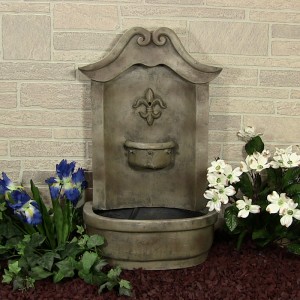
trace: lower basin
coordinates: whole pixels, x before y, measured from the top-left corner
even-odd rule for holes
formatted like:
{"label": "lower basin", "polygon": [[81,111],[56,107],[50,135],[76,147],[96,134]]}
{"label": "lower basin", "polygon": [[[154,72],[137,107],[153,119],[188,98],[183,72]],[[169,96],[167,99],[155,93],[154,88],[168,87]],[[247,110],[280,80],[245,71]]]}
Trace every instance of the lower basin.
{"label": "lower basin", "polygon": [[100,211],[93,211],[92,202],[88,202],[84,204],[83,215],[88,234],[97,234],[101,235],[105,238],[106,242],[103,248],[103,254],[111,264],[120,266],[125,269],[131,269],[140,268],[156,270],[185,268],[197,265],[203,262],[206,258],[213,241],[214,229],[214,225],[217,220],[217,213],[213,212],[205,213],[174,208],[154,208],[150,207],[134,208],[128,208]]}

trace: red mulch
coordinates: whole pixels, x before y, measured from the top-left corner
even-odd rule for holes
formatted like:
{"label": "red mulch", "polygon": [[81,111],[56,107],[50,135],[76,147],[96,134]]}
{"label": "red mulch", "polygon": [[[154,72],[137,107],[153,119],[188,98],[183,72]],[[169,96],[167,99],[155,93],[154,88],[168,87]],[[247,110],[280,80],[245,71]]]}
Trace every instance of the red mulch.
{"label": "red mulch", "polygon": [[[123,271],[123,278],[130,280],[133,286],[133,299],[143,299],[182,300],[191,299],[200,300],[204,299],[211,300],[236,300],[261,300],[268,299],[281,300],[285,299],[292,300],[300,300],[300,257],[287,253],[279,247],[273,247],[261,250],[256,248],[248,242],[239,253],[235,249],[234,244],[223,239],[217,239],[214,244],[206,261],[198,266],[179,270],[157,271],[147,271],[143,270]],[[0,283],[0,299],[27,300],[48,300],[52,299],[69,300],[74,299],[97,300],[131,299],[126,297],[117,297],[116,292],[108,292],[102,295],[97,296],[97,287],[86,284],[78,278],[71,280],[67,280],[62,283],[54,284],[49,280],[38,281],[35,288],[24,292],[12,292],[11,286]]]}

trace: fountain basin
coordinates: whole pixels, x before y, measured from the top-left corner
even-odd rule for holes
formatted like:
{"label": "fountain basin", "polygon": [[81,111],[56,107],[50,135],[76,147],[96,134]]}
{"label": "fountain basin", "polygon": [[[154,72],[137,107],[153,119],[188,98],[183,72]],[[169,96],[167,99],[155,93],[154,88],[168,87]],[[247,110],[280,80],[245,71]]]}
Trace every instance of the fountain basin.
{"label": "fountain basin", "polygon": [[142,268],[152,270],[174,269],[190,267],[202,263],[206,258],[213,241],[214,225],[217,220],[217,212],[201,213],[182,209],[170,208],[148,208],[144,207],[139,209],[123,209],[99,211],[94,211],[91,202],[87,202],[82,210],[88,234],[98,234],[103,236],[106,241],[103,250],[103,254],[111,264],[120,266],[125,269],[129,269]]}

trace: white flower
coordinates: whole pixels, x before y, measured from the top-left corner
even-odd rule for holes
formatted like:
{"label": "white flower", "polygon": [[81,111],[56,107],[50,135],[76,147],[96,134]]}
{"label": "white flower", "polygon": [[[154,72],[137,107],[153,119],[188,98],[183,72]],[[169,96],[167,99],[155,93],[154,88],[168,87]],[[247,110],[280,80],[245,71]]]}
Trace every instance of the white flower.
{"label": "white flower", "polygon": [[252,199],[248,199],[248,197],[244,196],[243,195],[244,200],[238,200],[236,201],[236,205],[239,210],[238,215],[238,217],[245,218],[247,218],[250,212],[251,213],[259,213],[260,211],[260,206],[256,205],[252,205]]}
{"label": "white flower", "polygon": [[278,168],[280,167],[285,168],[289,168],[296,167],[300,165],[300,156],[292,151],[292,146],[287,147],[289,148],[283,149],[276,148],[276,150],[274,154],[273,161],[270,163],[273,168]]}
{"label": "white flower", "polygon": [[255,136],[262,135],[261,133],[255,133],[255,128],[251,126],[247,126],[245,127],[236,134],[243,139],[243,140],[248,141],[255,137]]}
{"label": "white flower", "polygon": [[285,193],[281,193],[279,197],[279,194],[275,191],[273,191],[272,194],[268,195],[267,198],[268,201],[272,203],[266,207],[266,211],[267,211],[272,214],[273,213],[282,213],[287,207],[288,209],[288,201],[292,199],[288,198]]}
{"label": "white flower", "polygon": [[225,187],[217,187],[216,190],[217,193],[219,198],[222,203],[227,204],[229,200],[229,197],[234,195],[236,192],[233,186],[229,185],[231,186]]}
{"label": "white flower", "polygon": [[268,162],[268,158],[269,156],[268,151],[263,151],[262,153],[256,152],[253,153],[253,155],[248,155],[246,158],[246,164],[248,168],[257,172],[260,172],[265,169],[270,167],[270,165]]}
{"label": "white flower", "polygon": [[230,184],[235,183],[240,181],[239,177],[243,172],[242,173],[241,168],[238,167],[233,170],[232,171],[232,166],[227,164],[224,169],[224,174],[229,182]]}
{"label": "white flower", "polygon": [[216,161],[211,162],[211,167],[208,168],[208,172],[211,173],[218,172],[223,173],[224,169],[226,165],[226,162],[225,164],[224,160],[219,159]]}
{"label": "white flower", "polygon": [[242,161],[241,163],[240,161],[240,170],[245,173],[245,172],[249,172],[249,169],[246,163]]}
{"label": "white flower", "polygon": [[209,183],[209,187],[225,187],[223,186],[227,185],[227,179],[225,175],[224,174],[212,173],[207,175],[207,179]]}
{"label": "white flower", "polygon": [[208,201],[206,207],[208,207],[210,212],[211,211],[216,210],[218,212],[220,212],[221,208],[221,203],[222,205],[218,192],[215,190],[207,190],[206,192],[205,190],[204,197],[209,200],[211,201]]}
{"label": "white flower", "polygon": [[300,210],[296,208],[298,204],[293,202],[293,201],[291,198],[289,202],[288,200],[288,208],[284,209],[281,214],[282,216],[280,220],[281,225],[287,227],[289,227],[292,223],[294,218],[298,220],[300,220]]}

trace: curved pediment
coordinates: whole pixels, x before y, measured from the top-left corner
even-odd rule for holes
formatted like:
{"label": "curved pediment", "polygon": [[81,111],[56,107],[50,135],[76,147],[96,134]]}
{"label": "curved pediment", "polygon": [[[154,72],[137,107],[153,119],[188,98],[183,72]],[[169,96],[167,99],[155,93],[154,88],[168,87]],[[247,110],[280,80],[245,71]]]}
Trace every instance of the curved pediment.
{"label": "curved pediment", "polygon": [[176,34],[170,28],[162,27],[152,32],[140,27],[134,27],[126,32],[120,39],[108,55],[103,59],[98,62],[79,68],[81,72],[94,81],[105,82],[110,81],[134,65],[143,65],[147,67],[154,67],[158,65],[165,65],[183,78],[193,83],[205,83],[209,82],[219,75],[222,69],[217,67],[208,66],[198,62],[189,55],[183,46]]}

